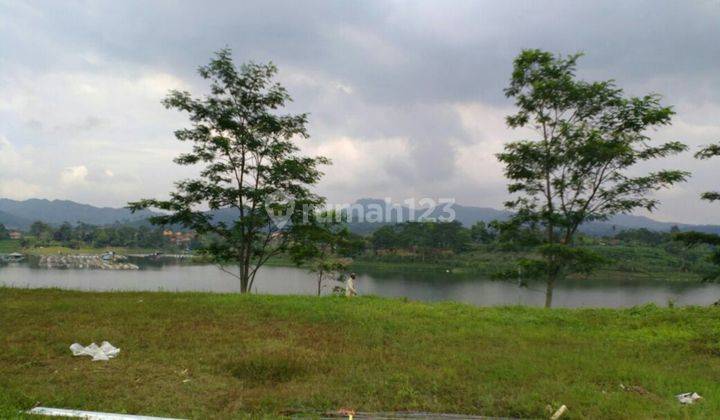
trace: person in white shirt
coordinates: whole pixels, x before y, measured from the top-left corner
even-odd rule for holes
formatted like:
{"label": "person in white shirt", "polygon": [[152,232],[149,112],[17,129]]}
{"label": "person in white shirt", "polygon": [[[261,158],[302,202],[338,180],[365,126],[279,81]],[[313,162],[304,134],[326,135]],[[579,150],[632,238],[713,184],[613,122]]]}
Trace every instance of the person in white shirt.
{"label": "person in white shirt", "polygon": [[357,290],[356,290],[354,285],[354,281],[356,277],[355,273],[350,273],[346,281],[345,295],[348,297],[355,296],[357,295]]}

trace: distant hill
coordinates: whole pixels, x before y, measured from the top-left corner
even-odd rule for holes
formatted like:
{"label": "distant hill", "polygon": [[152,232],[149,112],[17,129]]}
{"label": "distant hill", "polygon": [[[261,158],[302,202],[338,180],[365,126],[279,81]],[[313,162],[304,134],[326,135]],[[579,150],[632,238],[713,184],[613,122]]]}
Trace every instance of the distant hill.
{"label": "distant hill", "polygon": [[[146,219],[155,213],[148,211],[132,212],[123,208],[98,207],[66,200],[31,199],[20,201],[0,198],[0,222],[9,228],[26,230],[35,221],[39,220],[49,224],[58,225],[66,221],[72,223],[82,222],[97,225],[105,225],[117,223],[128,223],[134,225],[147,223]],[[349,211],[350,228],[354,233],[369,234],[381,226],[406,221],[415,221],[423,219],[434,219],[448,215],[447,210],[451,209],[459,222],[468,227],[479,221],[488,222],[495,220],[506,220],[511,216],[511,212],[485,207],[476,207],[453,204],[448,207],[442,205],[429,209],[417,209],[413,211],[406,206],[388,206],[382,199],[364,198],[356,201]],[[697,225],[656,221],[645,216],[627,215],[619,215],[606,222],[595,222],[584,225],[581,229],[585,233],[595,235],[611,235],[621,230],[643,228],[656,231],[668,231],[675,225],[682,231],[694,230],[703,232],[720,234],[720,225]],[[232,223],[240,214],[234,209],[221,209],[212,211],[214,222]],[[364,215],[364,220],[360,219],[360,214]]]}
{"label": "distant hill", "polygon": [[21,229],[26,229],[35,221],[39,220],[49,224],[58,225],[64,222],[76,223],[81,222],[97,225],[103,225],[141,221],[150,216],[153,212],[141,211],[134,214],[127,209],[121,208],[97,207],[65,200],[30,199],[22,201],[0,198],[0,222],[10,228]]}
{"label": "distant hill", "polygon": [[588,234],[599,235],[607,235],[619,230],[634,229],[644,228],[649,230],[665,232],[670,231],[673,227],[677,227],[681,231],[697,231],[707,233],[720,234],[720,225],[701,225],[670,222],[660,222],[647,217],[627,214],[623,214],[615,216],[606,222],[595,222],[582,226],[581,230]]}
{"label": "distant hill", "polygon": [[23,229],[27,226],[32,222],[28,220],[18,216],[2,211],[0,211],[0,223],[7,227],[9,229]]}
{"label": "distant hill", "polygon": [[[348,216],[350,231],[361,234],[368,234],[384,225],[408,221],[414,221],[432,219],[437,220],[442,217],[450,216],[443,204],[433,208],[416,208],[414,211],[407,207],[398,205],[390,206],[382,199],[363,198],[358,200],[345,211]],[[453,204],[448,208],[454,211],[454,218],[466,226],[470,226],[479,221],[490,222],[494,220],[506,220],[511,216],[510,212],[483,207],[468,207],[457,204]],[[378,215],[382,217],[378,223]]]}
{"label": "distant hill", "polygon": [[[381,199],[364,198],[356,201],[350,210],[350,227],[352,231],[362,234],[370,233],[385,224],[391,224],[400,221],[416,221],[425,218],[435,219],[448,213],[442,205],[432,209],[416,209],[414,213],[406,207],[390,207]],[[580,230],[586,233],[599,236],[610,235],[622,230],[644,228],[656,231],[669,231],[672,227],[676,226],[682,231],[694,230],[703,232],[720,234],[720,225],[697,225],[657,221],[644,216],[628,215],[618,215],[605,222],[594,222],[583,225]],[[513,214],[509,211],[483,207],[464,206],[457,204],[453,204],[448,207],[454,210],[456,220],[468,227],[479,221],[487,223],[496,220],[505,221]],[[379,207],[384,215],[390,215],[380,223],[371,223],[358,220],[358,212],[368,215]]]}

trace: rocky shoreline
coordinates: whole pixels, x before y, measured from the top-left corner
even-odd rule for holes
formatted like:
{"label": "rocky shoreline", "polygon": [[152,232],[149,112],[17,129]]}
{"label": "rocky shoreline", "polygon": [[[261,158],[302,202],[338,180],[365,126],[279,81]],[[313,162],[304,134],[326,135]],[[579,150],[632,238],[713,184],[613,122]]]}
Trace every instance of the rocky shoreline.
{"label": "rocky shoreline", "polygon": [[126,257],[114,256],[110,259],[106,259],[99,255],[50,255],[48,256],[41,256],[38,262],[39,268],[56,269],[89,269],[112,270],[139,270],[138,266],[134,264],[126,262]]}

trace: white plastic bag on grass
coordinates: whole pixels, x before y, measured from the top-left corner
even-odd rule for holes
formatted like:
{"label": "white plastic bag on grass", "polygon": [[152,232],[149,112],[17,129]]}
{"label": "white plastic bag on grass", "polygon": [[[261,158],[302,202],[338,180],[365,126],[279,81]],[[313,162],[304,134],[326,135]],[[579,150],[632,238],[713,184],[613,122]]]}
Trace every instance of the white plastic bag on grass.
{"label": "white plastic bag on grass", "polygon": [[681,404],[692,404],[699,400],[703,398],[700,395],[695,392],[688,392],[690,393],[685,393],[676,395],[676,397]]}
{"label": "white plastic bag on grass", "polygon": [[93,342],[89,346],[85,347],[78,343],[73,343],[69,348],[74,356],[91,356],[93,361],[106,361],[117,356],[121,350],[115,347],[107,341],[103,341],[100,346]]}

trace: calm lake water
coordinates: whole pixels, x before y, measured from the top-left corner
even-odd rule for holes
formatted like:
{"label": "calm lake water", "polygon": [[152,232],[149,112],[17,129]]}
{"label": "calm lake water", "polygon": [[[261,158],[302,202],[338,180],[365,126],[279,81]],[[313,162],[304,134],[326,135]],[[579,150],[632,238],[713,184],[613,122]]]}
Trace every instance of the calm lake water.
{"label": "calm lake water", "polygon": [[[27,288],[54,287],[68,289],[104,291],[188,291],[239,292],[238,280],[212,265],[144,264],[136,271],[114,271],[71,269],[48,269],[34,268],[26,264],[0,265],[0,285]],[[457,301],[482,306],[507,305],[523,305],[542,306],[544,302],[543,283],[530,283],[528,287],[519,287],[516,283],[445,273],[418,273],[372,272],[358,272],[357,287],[360,293],[391,297],[406,297],[412,300],[433,301]],[[664,307],[671,299],[678,305],[708,305],[720,299],[720,285],[716,284],[662,282],[657,280],[639,281],[598,281],[578,280],[563,282],[556,286],[553,303],[554,307],[627,307],[653,302]],[[291,267],[266,267],[259,271],[253,292],[275,294],[316,294],[316,283],[313,275],[304,270]],[[324,293],[329,293],[331,286],[324,288]]]}

